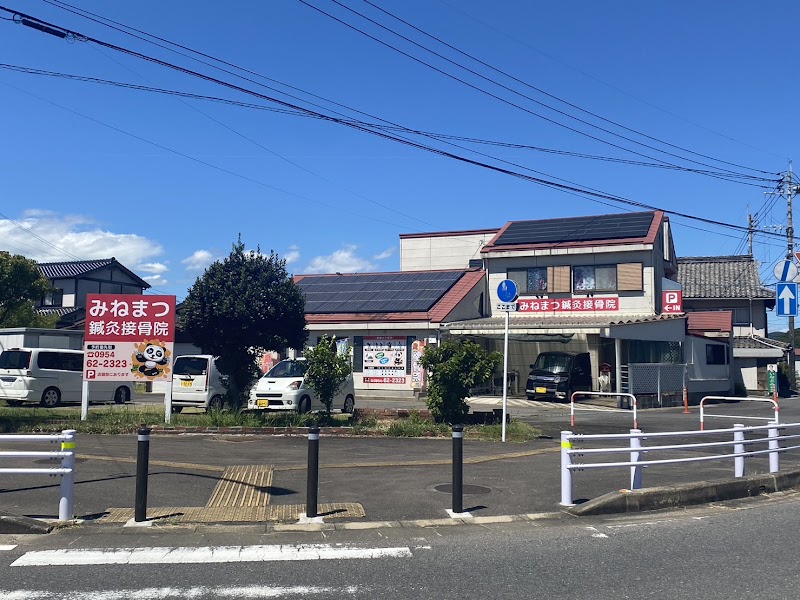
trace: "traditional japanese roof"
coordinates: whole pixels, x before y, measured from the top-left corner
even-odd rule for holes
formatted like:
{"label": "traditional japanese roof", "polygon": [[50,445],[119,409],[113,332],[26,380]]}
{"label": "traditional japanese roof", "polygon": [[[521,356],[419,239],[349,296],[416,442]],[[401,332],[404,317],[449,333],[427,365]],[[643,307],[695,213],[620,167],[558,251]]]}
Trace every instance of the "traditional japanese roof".
{"label": "traditional japanese roof", "polygon": [[738,336],[733,338],[733,348],[760,349],[778,349],[782,351],[788,350],[788,344],[780,341],[761,337],[759,336]]}
{"label": "traditional japanese roof", "polygon": [[354,274],[299,275],[294,278],[306,297],[306,318],[309,323],[319,323],[385,321],[420,321],[441,322],[475,287],[483,282],[486,272],[476,269],[415,271]]}
{"label": "traditional japanese roof", "polygon": [[38,263],[39,272],[45,277],[52,280],[78,278],[89,274],[106,267],[113,266],[120,269],[133,279],[143,288],[151,288],[150,284],[134,273],[117,261],[115,257],[101,259],[72,261],[62,262]]}
{"label": "traditional japanese roof", "polygon": [[700,298],[717,299],[774,299],[774,290],[764,287],[761,283],[758,265],[751,255],[734,255],[730,256],[715,256],[678,258],[678,281],[682,286],[684,299]]}
{"label": "traditional japanese roof", "polygon": [[650,211],[538,220],[512,221],[506,224],[481,251],[485,252],[560,247],[636,244],[653,244],[665,217],[663,211]]}
{"label": "traditional japanese roof", "polygon": [[693,311],[687,313],[687,330],[690,332],[721,332],[730,333],[733,328],[733,312],[728,310],[723,310],[719,311]]}

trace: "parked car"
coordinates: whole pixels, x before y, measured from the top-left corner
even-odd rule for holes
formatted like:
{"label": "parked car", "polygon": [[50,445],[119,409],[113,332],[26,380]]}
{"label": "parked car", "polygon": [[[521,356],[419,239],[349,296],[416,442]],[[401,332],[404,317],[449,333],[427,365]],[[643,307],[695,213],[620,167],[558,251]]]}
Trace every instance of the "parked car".
{"label": "parked car", "polygon": [[576,391],[592,391],[592,378],[590,353],[551,352],[544,352],[539,354],[534,364],[529,365],[531,369],[526,386],[526,395],[529,400],[545,399],[570,400],[572,393]]}
{"label": "parked car", "polygon": [[173,366],[172,397],[172,412],[179,412],[184,407],[194,407],[208,410],[222,408],[225,390],[221,383],[219,373],[212,355],[182,355],[176,357]]}
{"label": "parked car", "polygon": [[[248,405],[249,410],[293,410],[303,414],[312,410],[325,410],[325,405],[312,390],[304,385],[304,377],[307,364],[303,357],[295,359],[286,359],[281,361],[259,379],[255,387],[251,390]],[[352,375],[349,375],[332,402],[332,409],[339,409],[344,413],[352,413],[354,408],[355,395]]]}
{"label": "parked car", "polygon": [[[35,348],[14,348],[3,350],[0,354],[0,399],[5,400],[9,406],[19,406],[25,403],[36,403],[49,408],[56,407],[64,403],[80,403],[82,399],[84,352],[79,350]],[[132,383],[112,381],[91,381],[88,386],[90,402],[114,402],[121,405],[131,399],[133,390]]]}

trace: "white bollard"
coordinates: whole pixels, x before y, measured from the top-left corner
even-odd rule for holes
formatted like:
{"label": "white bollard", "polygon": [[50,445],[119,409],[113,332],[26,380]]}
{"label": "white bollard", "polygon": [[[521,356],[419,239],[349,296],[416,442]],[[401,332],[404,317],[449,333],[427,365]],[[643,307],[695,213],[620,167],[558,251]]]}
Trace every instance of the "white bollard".
{"label": "white bollard", "polygon": [[570,431],[561,431],[561,499],[560,506],[574,506],[573,497],[573,486],[572,473],[569,467],[572,463],[572,458],[569,452],[571,445],[570,437],[573,433]]}
{"label": "white bollard", "polygon": [[61,465],[62,469],[69,469],[69,472],[61,475],[59,509],[59,521],[68,521],[74,518],[74,471],[75,466],[76,430],[65,430],[61,432],[66,438],[61,444],[61,451],[69,454],[62,458]]}
{"label": "white bollard", "polygon": [[[744,456],[739,456],[745,452],[745,446],[741,443],[736,443],[734,446],[734,453],[737,455],[734,459],[735,477],[743,477],[745,469],[744,462]],[[743,442],[745,439],[743,428],[744,428],[744,424],[734,424],[734,442]]]}
{"label": "white bollard", "polygon": [[[643,432],[638,429],[631,429],[630,433],[636,437],[630,437],[630,445],[631,449],[630,458],[631,463],[639,462],[641,454],[641,438],[637,436]],[[643,466],[637,465],[630,468],[631,479],[630,488],[632,490],[642,489],[643,485]]]}
{"label": "white bollard", "polygon": [[776,450],[769,453],[769,473],[776,473],[780,471],[780,453],[776,451],[780,448],[778,437],[779,437],[779,430],[777,427],[778,423],[776,419],[775,423],[776,427],[768,429],[768,446],[770,450]]}

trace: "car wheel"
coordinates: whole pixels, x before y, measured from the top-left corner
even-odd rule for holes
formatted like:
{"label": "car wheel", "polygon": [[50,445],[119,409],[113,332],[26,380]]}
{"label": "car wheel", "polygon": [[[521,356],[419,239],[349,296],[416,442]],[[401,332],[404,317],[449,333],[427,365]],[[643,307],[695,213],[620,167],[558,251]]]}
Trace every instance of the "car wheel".
{"label": "car wheel", "polygon": [[51,408],[58,407],[61,403],[61,393],[59,389],[54,387],[50,387],[45,389],[43,393],[41,398],[40,405],[44,407]]}
{"label": "car wheel", "polygon": [[302,396],[298,402],[297,408],[298,414],[304,414],[310,412],[311,399],[307,396]]}
{"label": "car wheel", "polygon": [[172,405],[171,406],[171,413],[176,414],[180,413],[182,409],[182,407],[180,406],[175,406],[174,404]]}
{"label": "car wheel", "polygon": [[223,399],[221,395],[214,395],[209,401],[207,410],[210,411],[214,410],[218,411],[223,409]]}
{"label": "car wheel", "polygon": [[124,404],[130,400],[130,392],[128,388],[124,386],[119,386],[115,391],[113,399],[114,403],[119,404]]}
{"label": "car wheel", "polygon": [[22,406],[23,402],[22,401],[14,400],[6,400],[7,405],[10,407],[18,407]]}
{"label": "car wheel", "polygon": [[354,409],[354,397],[351,395],[347,395],[344,402],[342,410],[343,413],[352,414]]}

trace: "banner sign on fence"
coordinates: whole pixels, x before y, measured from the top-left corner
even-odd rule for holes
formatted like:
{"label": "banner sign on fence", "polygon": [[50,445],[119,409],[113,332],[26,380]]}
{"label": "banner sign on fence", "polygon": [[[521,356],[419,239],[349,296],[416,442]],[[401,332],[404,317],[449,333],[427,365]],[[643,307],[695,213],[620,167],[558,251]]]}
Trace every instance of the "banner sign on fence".
{"label": "banner sign on fence", "polygon": [[172,363],[175,332],[175,296],[150,296],[127,294],[88,294],[85,324],[84,363],[83,381],[172,381]]}

